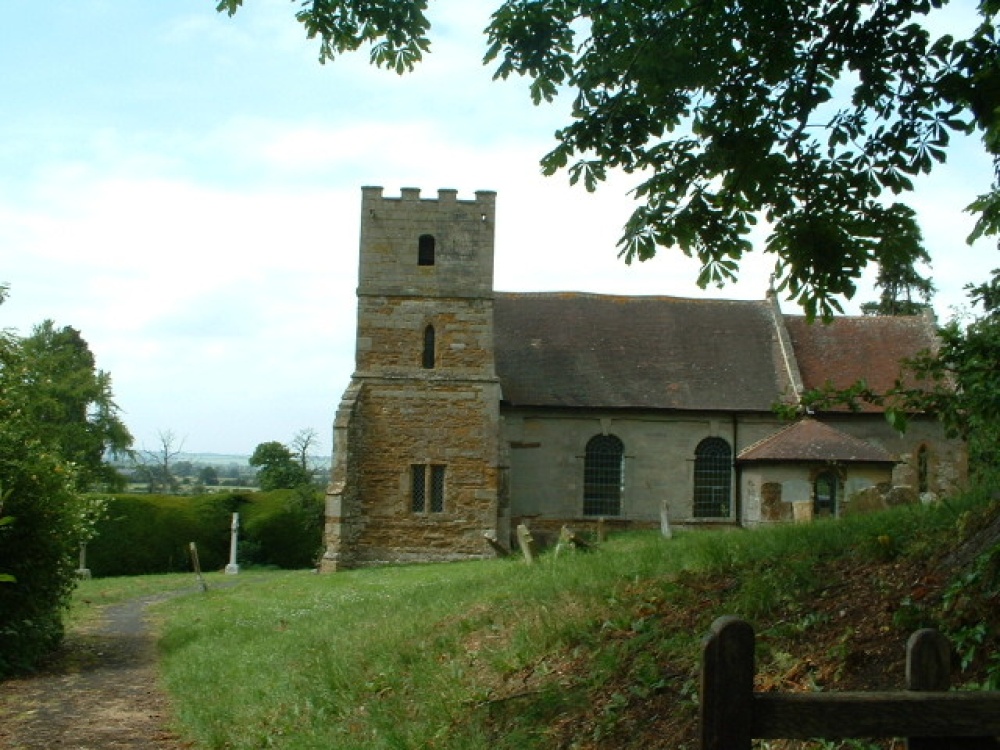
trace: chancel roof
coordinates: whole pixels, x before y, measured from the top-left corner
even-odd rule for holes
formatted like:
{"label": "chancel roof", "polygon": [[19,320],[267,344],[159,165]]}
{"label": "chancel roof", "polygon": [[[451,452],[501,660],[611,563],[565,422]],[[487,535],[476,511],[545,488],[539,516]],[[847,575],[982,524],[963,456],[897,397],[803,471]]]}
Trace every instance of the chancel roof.
{"label": "chancel roof", "polygon": [[578,293],[495,293],[494,318],[496,368],[505,402],[517,406],[749,411],[770,411],[774,403],[792,392],[776,329],[774,307],[770,301],[703,300],[660,296],[619,296]]}
{"label": "chancel roof", "polygon": [[[845,388],[863,379],[874,392],[886,392],[900,376],[902,360],[913,357],[923,350],[931,350],[937,345],[934,320],[923,315],[840,317],[827,324],[817,320],[810,323],[802,316],[785,315],[785,323],[790,336],[805,390],[820,388],[828,381],[835,387]],[[862,404],[862,411],[882,411],[877,406]]]}
{"label": "chancel roof", "polygon": [[810,418],[805,418],[744,449],[737,457],[740,462],[780,461],[805,461],[888,463],[893,463],[897,460],[884,449]]}

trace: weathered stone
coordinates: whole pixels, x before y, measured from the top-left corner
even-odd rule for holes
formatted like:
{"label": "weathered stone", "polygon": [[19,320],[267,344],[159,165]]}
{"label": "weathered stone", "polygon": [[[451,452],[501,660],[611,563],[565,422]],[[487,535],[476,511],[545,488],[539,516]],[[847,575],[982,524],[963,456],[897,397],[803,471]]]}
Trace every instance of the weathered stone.
{"label": "weathered stone", "polygon": [[782,486],[780,482],[766,482],[761,485],[761,510],[762,520],[767,521],[777,521],[788,520],[791,514],[791,504],[782,502]]}
{"label": "weathered stone", "polygon": [[493,364],[492,333],[493,231],[494,193],[479,192],[474,201],[458,201],[454,190],[440,190],[437,200],[422,200],[415,189],[405,189],[400,199],[383,198],[379,187],[363,190],[356,369],[334,425],[334,463],[327,503],[326,550],[322,567],[327,570],[382,563],[479,558],[495,554],[482,535],[489,534],[502,549],[506,544],[506,529],[498,530],[498,520],[507,503],[500,498],[499,387]]}

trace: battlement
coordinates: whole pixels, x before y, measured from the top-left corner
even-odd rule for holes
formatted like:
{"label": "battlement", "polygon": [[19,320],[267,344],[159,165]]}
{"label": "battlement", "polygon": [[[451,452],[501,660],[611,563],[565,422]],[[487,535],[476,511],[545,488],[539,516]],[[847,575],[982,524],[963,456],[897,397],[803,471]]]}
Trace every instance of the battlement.
{"label": "battlement", "polygon": [[496,195],[495,191],[476,191],[474,200],[459,199],[457,189],[439,189],[436,198],[422,198],[419,188],[402,188],[399,197],[385,197],[381,186],[362,187],[359,294],[437,297],[469,297],[488,298],[492,297],[494,236]]}
{"label": "battlement", "polygon": [[399,197],[387,197],[383,195],[384,188],[380,186],[363,186],[362,191],[363,200],[362,204],[364,208],[374,208],[378,202],[409,202],[413,201],[434,202],[445,204],[451,204],[458,203],[480,205],[491,208],[495,205],[496,191],[481,190],[475,191],[475,197],[472,201],[467,199],[459,200],[457,190],[449,188],[438,189],[436,198],[421,198],[421,188],[407,187],[401,188]]}

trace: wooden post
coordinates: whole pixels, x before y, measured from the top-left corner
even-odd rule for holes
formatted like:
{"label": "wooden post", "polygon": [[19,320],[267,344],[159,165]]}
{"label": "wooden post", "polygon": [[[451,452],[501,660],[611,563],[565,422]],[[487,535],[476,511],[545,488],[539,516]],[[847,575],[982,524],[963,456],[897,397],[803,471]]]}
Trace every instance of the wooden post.
{"label": "wooden post", "polygon": [[750,750],[752,742],[754,663],[755,635],[749,623],[734,617],[720,617],[712,624],[710,633],[703,642],[703,659],[700,696],[701,750]]}
{"label": "wooden post", "polygon": [[525,524],[519,524],[516,531],[519,545],[525,558],[526,564],[532,564],[537,553],[535,541]]}
{"label": "wooden post", "polygon": [[[921,692],[943,692],[949,690],[951,673],[951,646],[947,638],[938,631],[931,629],[922,629],[913,633],[907,642],[906,683],[907,690]],[[906,750],[982,750],[1000,747],[994,738],[943,738],[911,737],[906,740]]]}
{"label": "wooden post", "polygon": [[203,577],[197,550],[196,543],[192,541],[189,546],[193,567],[197,577],[202,592],[207,592],[207,585]]}

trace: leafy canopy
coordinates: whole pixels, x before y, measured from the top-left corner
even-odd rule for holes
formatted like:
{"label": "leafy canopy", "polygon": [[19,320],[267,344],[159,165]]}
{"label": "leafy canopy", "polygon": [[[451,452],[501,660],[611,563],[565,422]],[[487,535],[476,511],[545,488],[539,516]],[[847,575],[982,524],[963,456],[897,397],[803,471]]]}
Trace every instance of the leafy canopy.
{"label": "leafy canopy", "polygon": [[97,486],[120,489],[124,482],[114,468],[104,460],[106,454],[123,455],[128,453],[133,439],[128,429],[121,419],[113,396],[109,374],[96,368],[94,356],[79,331],[69,326],[58,328],[50,319],[34,327],[32,334],[21,341],[25,364],[19,372],[21,384],[31,396],[25,403],[26,417],[35,424],[40,435],[57,450],[63,458],[76,466],[79,489],[83,490]]}
{"label": "leafy canopy", "polygon": [[[895,198],[913,189],[913,179],[945,160],[953,134],[978,133],[1000,169],[1000,49],[996,33],[1000,0],[979,0],[979,25],[965,38],[932,35],[934,17],[946,10],[947,0],[757,0],[720,3],[707,0],[507,0],[497,8],[487,29],[486,62],[496,64],[495,77],[526,76],[536,105],[566,91],[574,97],[571,122],[556,132],[557,146],[541,160],[546,174],[566,169],[571,180],[593,190],[613,168],[638,175],[637,205],[619,244],[625,262],[649,259],[662,247],[675,247],[701,261],[700,285],[721,284],[736,277],[741,258],[752,249],[748,235],[761,216],[773,228],[764,249],[776,256],[776,278],[813,315],[842,310],[838,297],[852,298],[864,266],[890,253],[917,258],[922,250],[912,211]],[[302,0],[297,15],[310,38],[319,38],[321,63],[370,43],[372,63],[401,73],[411,69],[429,48],[427,0]],[[1000,232],[1000,177],[968,209],[979,217],[969,239]],[[218,0],[217,8],[235,14],[243,0]]]}
{"label": "leafy canopy", "polygon": [[914,254],[911,247],[921,248],[921,236],[912,237],[904,230],[895,241],[886,244],[878,259],[878,272],[874,286],[881,291],[878,301],[861,303],[861,311],[867,315],[918,315],[929,309],[936,288],[930,278],[922,276],[916,267],[917,261],[929,265],[932,260],[926,250],[920,249]]}
{"label": "leafy canopy", "polygon": [[258,469],[257,476],[260,487],[264,490],[291,489],[310,483],[311,475],[297,460],[295,456],[288,447],[277,441],[271,441],[258,444],[248,461],[249,465]]}

